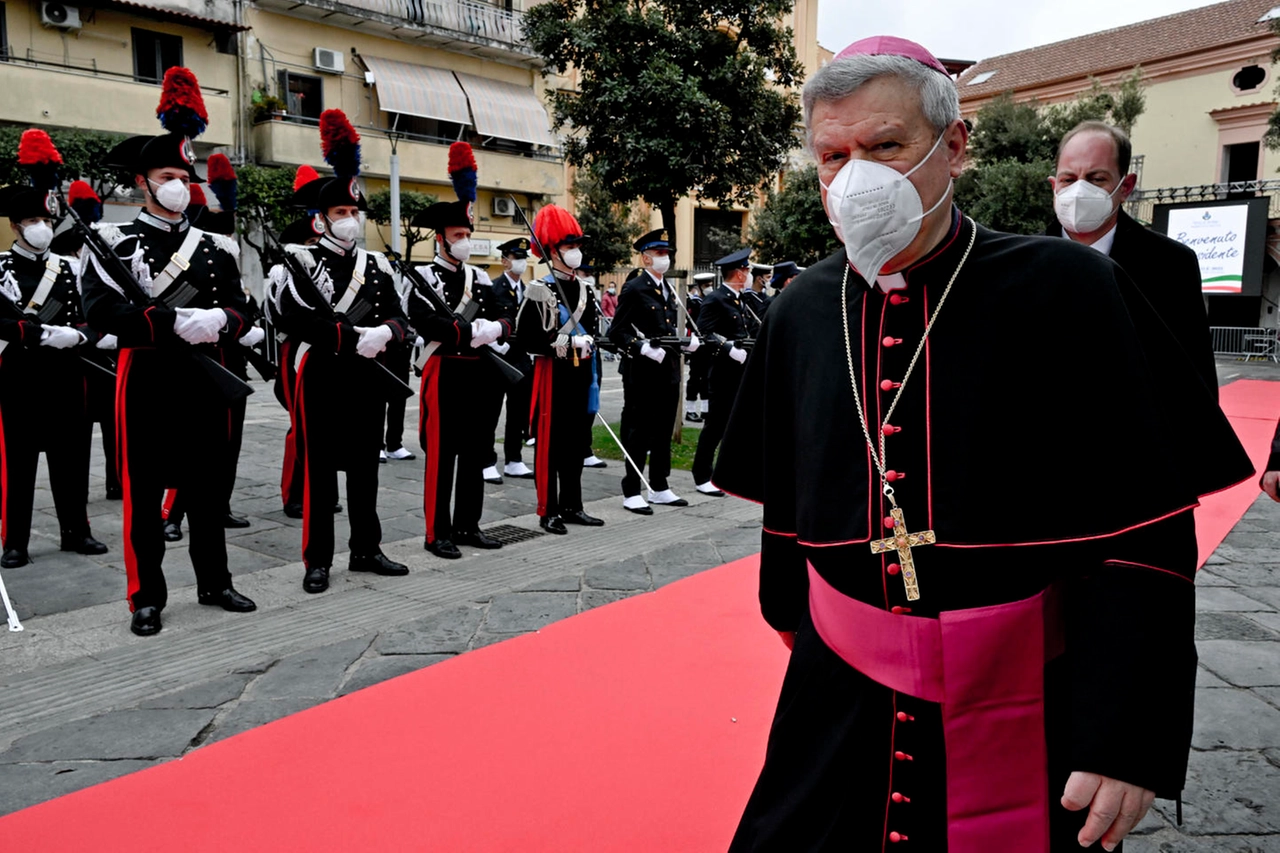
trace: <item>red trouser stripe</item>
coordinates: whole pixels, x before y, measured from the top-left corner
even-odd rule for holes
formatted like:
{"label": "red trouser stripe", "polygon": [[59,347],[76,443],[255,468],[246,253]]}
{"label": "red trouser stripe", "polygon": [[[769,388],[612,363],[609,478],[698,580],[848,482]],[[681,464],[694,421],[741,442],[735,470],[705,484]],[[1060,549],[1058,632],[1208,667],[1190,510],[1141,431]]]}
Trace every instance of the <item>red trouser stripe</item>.
{"label": "red trouser stripe", "polygon": [[419,433],[422,439],[425,462],[423,505],[427,542],[435,542],[435,516],[437,505],[437,488],[439,476],[440,439],[439,385],[440,357],[430,357],[424,367],[420,391],[420,412]]}
{"label": "red trouser stripe", "polygon": [[[553,475],[550,462],[550,436],[553,364],[550,358],[538,358],[535,365],[531,409],[531,433],[536,434],[535,461],[535,476],[537,500],[537,514],[541,517],[545,517],[547,513],[550,479]],[[533,428],[533,410],[537,411],[536,432]]]}
{"label": "red trouser stripe", "polygon": [[177,495],[177,489],[169,488],[166,493],[162,508],[162,516],[166,521],[169,517]]}
{"label": "red trouser stripe", "polygon": [[[296,412],[295,421],[295,426],[302,438],[305,446],[307,439],[305,432],[305,414],[303,374],[310,353],[305,353],[299,365],[296,378],[295,405]],[[302,550],[305,565],[312,521],[311,512],[311,473],[308,465],[304,465]]]}
{"label": "red trouser stripe", "polygon": [[7,455],[5,445],[3,411],[0,409],[0,540],[8,539],[7,526],[9,517],[8,500],[11,493],[7,461]]}
{"label": "red trouser stripe", "polygon": [[[127,598],[131,613],[134,609],[133,597],[140,589],[137,557],[133,544],[133,532],[134,528],[132,484],[129,468],[127,417],[126,404],[127,397],[126,388],[134,351],[128,348],[120,350],[117,367],[116,400],[115,418],[116,422],[117,468],[121,483],[123,499],[123,539],[124,557],[127,579]],[[147,520],[154,525],[154,516]]]}
{"label": "red trouser stripe", "polygon": [[281,384],[285,407],[290,418],[290,427],[285,437],[285,446],[281,477],[281,492],[282,502],[288,504],[292,493],[294,469],[297,462],[296,435],[297,427],[294,409],[295,390],[289,380],[292,375],[296,382],[296,375],[291,372],[292,347],[291,342],[287,341],[281,345],[280,358]]}

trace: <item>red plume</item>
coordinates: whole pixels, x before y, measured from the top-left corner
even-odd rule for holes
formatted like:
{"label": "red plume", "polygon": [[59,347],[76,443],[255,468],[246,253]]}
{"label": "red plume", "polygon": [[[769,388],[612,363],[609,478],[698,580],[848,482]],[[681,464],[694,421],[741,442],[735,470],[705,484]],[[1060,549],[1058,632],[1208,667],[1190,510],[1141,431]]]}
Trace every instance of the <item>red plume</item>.
{"label": "red plume", "polygon": [[228,157],[221,153],[215,153],[208,158],[207,165],[207,174],[206,178],[209,182],[229,180],[236,180],[237,176]]}
{"label": "red plume", "polygon": [[204,193],[202,188],[196,184],[189,185],[190,203],[196,205],[208,206],[207,198]]}
{"label": "red plume", "polygon": [[319,120],[322,154],[327,163],[333,168],[336,175],[340,177],[349,178],[358,176],[360,171],[360,136],[342,111],[337,109],[323,111]]}
{"label": "red plume", "polygon": [[161,98],[157,110],[157,116],[167,131],[193,138],[203,133],[208,123],[208,116],[197,79],[189,69],[175,66],[168,69],[163,77]]}
{"label": "red plume", "polygon": [[81,201],[87,201],[100,202],[101,200],[88,183],[82,180],[73,181],[68,189],[67,200],[69,204],[74,204]]}
{"label": "red plume", "polygon": [[[583,233],[581,227],[574,216],[558,205],[548,204],[538,211],[535,218],[534,231],[538,241],[549,251],[569,237],[580,237]],[[537,250],[535,244],[534,253],[540,257],[542,256]]]}
{"label": "red plume", "polygon": [[455,142],[449,147],[448,158],[448,173],[452,174],[463,169],[479,170],[471,145],[465,142]]}
{"label": "red plume", "polygon": [[293,189],[295,193],[308,183],[318,180],[320,176],[314,168],[307,164],[303,164],[298,167],[293,184]]}
{"label": "red plume", "polygon": [[32,128],[23,132],[20,139],[18,150],[18,161],[20,165],[25,166],[58,165],[63,164],[63,159],[46,131]]}

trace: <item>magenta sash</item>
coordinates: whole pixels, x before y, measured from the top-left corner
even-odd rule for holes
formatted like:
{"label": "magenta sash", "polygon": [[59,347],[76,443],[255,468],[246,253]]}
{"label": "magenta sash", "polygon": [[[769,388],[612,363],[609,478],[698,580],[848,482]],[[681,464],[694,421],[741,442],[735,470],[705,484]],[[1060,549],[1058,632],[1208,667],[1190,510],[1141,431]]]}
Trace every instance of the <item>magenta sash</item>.
{"label": "magenta sash", "polygon": [[1049,852],[1049,799],[1044,721],[1044,665],[1064,649],[1057,588],[1011,604],[944,612],[937,619],[897,615],[846,596],[829,585],[810,565],[810,608],[815,629],[824,642],[849,665],[890,689],[941,705],[947,769],[948,853],[987,853],[992,850],[1015,850],[1023,853]]}

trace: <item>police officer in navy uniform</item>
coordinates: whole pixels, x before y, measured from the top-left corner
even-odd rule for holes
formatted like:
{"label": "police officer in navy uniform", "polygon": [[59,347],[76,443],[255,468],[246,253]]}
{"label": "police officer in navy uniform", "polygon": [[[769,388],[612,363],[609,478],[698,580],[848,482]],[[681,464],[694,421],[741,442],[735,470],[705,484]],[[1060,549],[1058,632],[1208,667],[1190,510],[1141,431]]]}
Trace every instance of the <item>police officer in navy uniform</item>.
{"label": "police officer in navy uniform", "polygon": [[795,261],[786,261],[774,264],[770,284],[775,293],[774,299],[789,285],[792,280],[798,276],[801,270]]}
{"label": "police officer in navy uniform", "polygon": [[709,393],[708,412],[699,439],[692,470],[696,488],[700,493],[714,497],[723,497],[725,493],[713,485],[711,480],[716,450],[723,436],[743,374],[748,351],[738,343],[747,338],[755,325],[744,306],[744,295],[751,277],[749,257],[752,250],[748,248],[731,253],[715,262],[721,271],[723,283],[704,297],[699,317],[699,328],[705,342],[704,350],[710,362],[708,381]]}
{"label": "police officer in navy uniform", "polygon": [[[685,420],[692,422],[703,422],[707,404],[707,378],[709,353],[704,351],[692,355],[688,360],[689,370],[686,382],[685,401]],[[688,315],[688,326],[693,333],[698,332],[698,320],[703,301],[703,290],[714,285],[715,275],[711,273],[698,273],[693,276],[693,286],[689,289],[686,304]]]}
{"label": "police officer in navy uniform", "polygon": [[750,330],[753,335],[757,334],[768,307],[769,299],[763,291],[764,274],[753,266],[748,268],[748,277],[740,295],[741,303],[744,307]]}
{"label": "police officer in navy uniform", "polygon": [[[97,333],[116,335],[120,349],[117,369],[118,441],[124,500],[124,544],[132,631],[142,637],[158,633],[168,592],[163,571],[164,543],[157,515],[166,486],[183,489],[189,523],[189,554],[195,570],[199,603],[235,612],[254,611],[255,603],[234,589],[227,566],[222,465],[229,446],[229,407],[193,354],[193,348],[216,360],[218,345],[233,346],[251,325],[238,266],[238,246],[227,238],[194,230],[185,212],[190,199],[189,183],[200,182],[190,137],[205,127],[189,118],[204,112],[194,75],[185,68],[166,71],[160,114],[168,134],[127,138],[108,154],[107,163],[131,171],[146,203],[134,221],[120,226],[100,224],[97,232],[122,260],[143,272],[141,286],[155,288],[169,276],[178,302],[137,304],[92,258],[83,271],[82,290],[87,319]],[[200,453],[177,453],[176,447],[199,447]],[[193,92],[196,103],[179,102]]]}
{"label": "police officer in navy uniform", "polygon": [[[609,339],[620,348],[624,396],[620,437],[634,464],[643,467],[648,459],[650,492],[647,501],[641,495],[641,474],[629,461],[622,485],[625,509],[638,514],[652,515],[649,503],[677,507],[689,505],[669,488],[670,442],[679,402],[680,358],[677,349],[653,345],[652,339],[679,336],[676,295],[664,276],[670,266],[671,246],[666,229],[657,229],[639,238],[633,246],[642,258],[643,271],[624,285],[609,332]],[[693,335],[689,352],[697,351],[698,337]]]}
{"label": "police officer in navy uniform", "polygon": [[[436,231],[436,256],[430,264],[414,267],[419,279],[406,290],[403,304],[410,321],[431,350],[422,364],[419,436],[425,459],[424,497],[425,549],[438,556],[452,560],[462,556],[458,544],[487,550],[500,548],[502,543],[484,533],[479,526],[483,508],[483,472],[492,457],[494,432],[503,394],[503,380],[495,367],[480,358],[477,347],[505,343],[514,331],[514,313],[498,299],[486,272],[466,262],[471,253],[471,203],[461,200],[433,204],[414,219],[412,225]],[[419,288],[432,287],[456,313],[475,301],[477,314],[470,324],[438,312]]]}
{"label": "police officer in navy uniform", "polygon": [[[68,261],[49,252],[54,225],[60,217],[59,201],[53,191],[57,178],[50,172],[50,186],[10,186],[0,189],[0,216],[8,217],[15,240],[10,250],[0,254],[0,384],[0,505],[3,509],[3,552],[0,563],[5,569],[27,565],[39,453],[45,452],[56,511],[61,531],[61,550],[93,555],[105,553],[108,548],[91,535],[86,511],[91,431],[85,396],[86,369],[79,356],[93,347],[84,321],[74,273]],[[36,309],[42,305],[56,308],[41,318]]]}
{"label": "police officer in navy uniform", "polygon": [[[529,414],[532,385],[532,360],[513,335],[496,346],[505,361],[521,370],[525,377],[521,382],[507,385],[505,390],[506,414],[504,433],[504,465],[502,476],[520,479],[533,479],[535,474],[522,460],[523,443],[529,436]],[[503,243],[497,247],[502,257],[503,273],[493,284],[494,299],[503,307],[503,315],[516,317],[527,286],[522,277],[527,267],[530,244],[528,237],[520,237]],[[496,452],[491,467],[496,468]]]}
{"label": "police officer in navy uniform", "polygon": [[408,326],[401,309],[395,274],[385,256],[358,248],[366,199],[359,185],[358,135],[340,110],[326,110],[321,116],[322,149],[336,176],[309,181],[294,193],[294,204],[304,210],[314,210],[325,233],[314,246],[287,245],[283,248],[312,283],[296,281],[288,265],[273,266],[268,284],[278,296],[280,314],[296,347],[295,415],[304,447],[305,471],[303,531],[304,591],[317,594],[328,589],[335,548],[334,529],[337,471],[345,471],[350,538],[348,570],[388,576],[406,576],[408,567],[385,556],[380,549],[382,533],[377,507],[379,461],[388,392],[376,361],[391,342],[403,340]]}

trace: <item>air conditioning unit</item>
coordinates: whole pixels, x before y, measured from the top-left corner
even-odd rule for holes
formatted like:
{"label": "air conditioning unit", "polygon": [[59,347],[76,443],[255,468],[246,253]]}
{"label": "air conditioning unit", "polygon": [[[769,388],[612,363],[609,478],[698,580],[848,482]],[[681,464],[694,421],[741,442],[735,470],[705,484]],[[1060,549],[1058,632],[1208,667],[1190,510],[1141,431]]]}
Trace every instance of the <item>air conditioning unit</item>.
{"label": "air conditioning unit", "polygon": [[314,68],[319,71],[337,74],[342,74],[345,70],[343,54],[339,51],[318,47],[314,48],[313,61]]}
{"label": "air conditioning unit", "polygon": [[79,8],[50,0],[45,0],[40,4],[41,22],[44,26],[66,30],[78,30],[82,28]]}
{"label": "air conditioning unit", "polygon": [[509,197],[494,196],[492,208],[494,216],[512,217],[516,215],[516,203]]}

